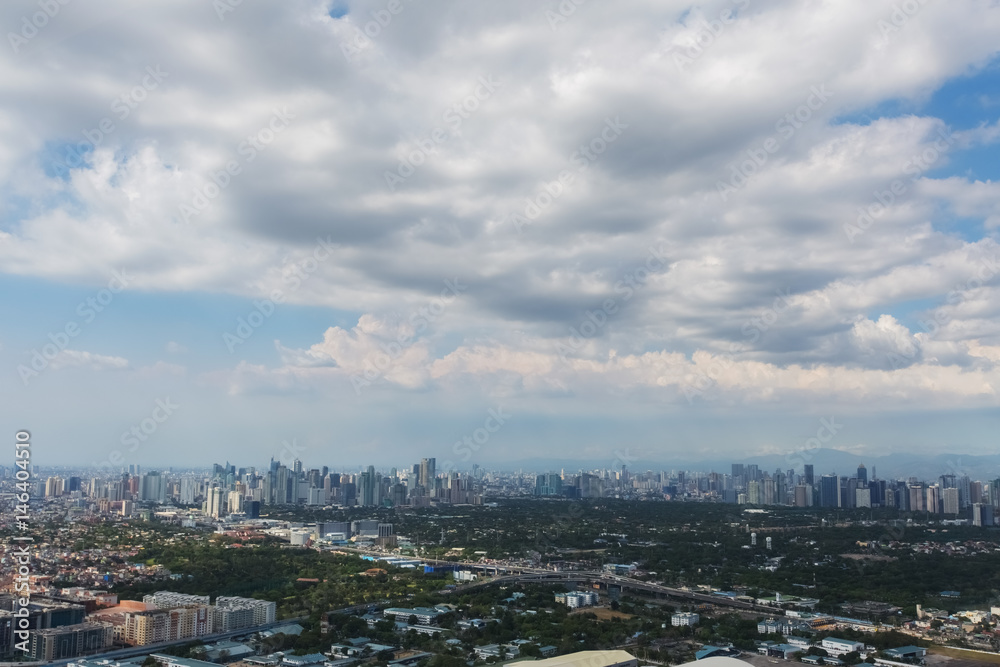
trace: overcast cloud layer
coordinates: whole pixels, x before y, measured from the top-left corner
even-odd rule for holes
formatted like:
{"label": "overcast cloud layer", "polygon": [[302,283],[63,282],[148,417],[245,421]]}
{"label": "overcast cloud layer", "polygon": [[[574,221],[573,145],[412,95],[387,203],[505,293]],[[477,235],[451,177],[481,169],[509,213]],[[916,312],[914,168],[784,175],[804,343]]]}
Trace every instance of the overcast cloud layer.
{"label": "overcast cloud layer", "polygon": [[[429,0],[99,3],[51,0],[0,4],[5,41],[0,74],[0,265],[7,316],[0,330],[5,429],[30,428],[52,445],[50,462],[99,462],[119,450],[127,463],[199,465],[226,458],[250,465],[291,453],[316,465],[401,465],[431,455],[461,467],[531,457],[585,459],[610,467],[622,454],[666,461],[795,450],[832,414],[846,425],[832,446],[855,451],[993,452],[1000,384],[1000,192],[994,160],[1000,135],[997,82],[1000,2],[941,2],[730,0],[692,4],[665,0],[448,2]],[[472,457],[457,458],[452,443],[482,426],[491,408],[511,416]],[[120,436],[168,398],[179,406],[134,450],[123,449]]]}

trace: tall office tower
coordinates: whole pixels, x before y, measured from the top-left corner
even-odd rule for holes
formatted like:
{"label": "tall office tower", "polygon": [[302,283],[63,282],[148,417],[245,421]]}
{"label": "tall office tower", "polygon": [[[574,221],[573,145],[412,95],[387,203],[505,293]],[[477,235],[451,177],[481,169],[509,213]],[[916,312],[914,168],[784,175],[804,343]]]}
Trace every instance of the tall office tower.
{"label": "tall office tower", "polygon": [[869,508],[872,506],[871,495],[872,487],[859,487],[855,489],[855,506],[859,508]]}
{"label": "tall office tower", "polygon": [[128,467],[128,472],[130,476],[134,476],[138,477],[141,473],[141,469],[140,465],[136,464],[130,464]]}
{"label": "tall office tower", "polygon": [[814,464],[804,464],[804,483],[809,486],[811,486],[815,484],[814,475]]}
{"label": "tall office tower", "polygon": [[776,480],[766,475],[765,476],[761,483],[762,498],[761,499],[763,505],[772,505],[776,504]]}
{"label": "tall office tower", "polygon": [[321,469],[321,476],[322,478],[326,478],[329,474],[329,470],[328,466],[322,466]]}
{"label": "tall office tower", "polygon": [[744,464],[733,463],[731,472],[734,484],[738,487],[742,487],[745,486],[744,480],[745,470]]}
{"label": "tall office tower", "polygon": [[420,461],[419,471],[418,484],[428,490],[428,495],[430,495],[430,491],[434,489],[434,481],[436,477],[436,458],[425,458]]}
{"label": "tall office tower", "polygon": [[220,487],[212,487],[208,490],[206,504],[206,513],[215,518],[219,518],[224,515],[224,509],[223,505],[225,492]]}
{"label": "tall office tower", "polygon": [[863,463],[859,465],[857,471],[857,477],[859,486],[867,485],[868,481],[868,477],[866,468]]}
{"label": "tall office tower", "polygon": [[959,514],[959,488],[946,488],[941,491],[943,506],[943,514],[954,515]]}
{"label": "tall office tower", "polygon": [[72,492],[81,490],[81,478],[76,476],[71,476],[68,480],[68,491]]}
{"label": "tall office tower", "polygon": [[746,476],[748,482],[752,480],[760,480],[761,477],[758,464],[748,464],[745,468]]}
{"label": "tall office tower", "polygon": [[747,485],[747,503],[753,505],[758,505],[762,504],[761,491],[761,483],[756,480],[750,480]]}
{"label": "tall office tower", "polygon": [[972,526],[983,526],[983,513],[984,505],[980,503],[974,503],[971,508],[972,516]]}
{"label": "tall office tower", "polygon": [[871,503],[873,507],[879,507],[886,506],[886,484],[885,480],[872,479],[870,482],[869,486],[871,490]]}
{"label": "tall office tower", "polygon": [[364,471],[358,475],[357,488],[358,505],[362,506],[372,506],[375,504],[374,471]]}
{"label": "tall office tower", "polygon": [[245,498],[244,494],[237,490],[228,492],[227,507],[227,512],[230,514],[243,512],[245,508],[244,506]]}
{"label": "tall office tower", "polygon": [[140,499],[144,501],[165,502],[166,498],[166,479],[157,471],[151,471],[143,475],[141,483]]}
{"label": "tall office tower", "polygon": [[45,487],[45,497],[51,497],[62,496],[64,489],[64,480],[59,477],[50,477],[46,480]]}
{"label": "tall office tower", "polygon": [[825,507],[840,507],[840,479],[835,473],[821,476],[820,483],[820,506]]}
{"label": "tall office tower", "polygon": [[848,508],[852,508],[856,506],[856,490],[859,485],[857,478],[845,478],[841,480],[842,484],[842,494],[841,507]]}
{"label": "tall office tower", "polygon": [[925,502],[926,498],[926,494],[922,485],[918,484],[912,484],[908,486],[909,496],[909,502],[908,511],[915,512],[925,511],[926,506]]}
{"label": "tall office tower", "polygon": [[180,481],[179,501],[183,504],[194,504],[197,493],[196,495],[196,480],[190,477],[182,477]]}
{"label": "tall office tower", "polygon": [[967,508],[972,504],[971,497],[971,489],[972,483],[970,479],[967,475],[964,475],[957,480],[957,486],[959,494],[959,507],[963,509]]}
{"label": "tall office tower", "polygon": [[941,488],[937,485],[929,485],[926,490],[926,504],[925,508],[928,513],[941,513]]}
{"label": "tall office tower", "polygon": [[970,482],[970,487],[969,504],[979,504],[983,502],[983,487],[982,482],[978,481]]}
{"label": "tall office tower", "polygon": [[293,463],[293,472],[296,478],[301,477],[303,470],[303,466],[301,460],[295,459]]}
{"label": "tall office tower", "polygon": [[812,490],[811,486],[803,485],[799,485],[795,487],[795,507],[807,507],[811,505],[812,495]]}
{"label": "tall office tower", "polygon": [[322,488],[322,478],[319,469],[310,469],[307,474],[306,477],[308,481],[311,488]]}

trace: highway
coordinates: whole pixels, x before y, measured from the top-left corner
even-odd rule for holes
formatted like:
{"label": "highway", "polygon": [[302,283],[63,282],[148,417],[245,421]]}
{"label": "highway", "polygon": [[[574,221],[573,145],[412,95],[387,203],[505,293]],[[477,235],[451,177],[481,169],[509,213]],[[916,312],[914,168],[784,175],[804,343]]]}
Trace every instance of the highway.
{"label": "highway", "polygon": [[[422,558],[420,560],[431,565],[443,565],[496,574],[495,578],[485,581],[460,586],[456,591],[514,581],[531,582],[562,581],[599,582],[606,586],[610,584],[637,591],[676,598],[758,612],[774,616],[782,616],[786,613],[782,608],[761,605],[716,595],[649,583],[601,571],[554,571],[549,569],[470,562],[461,562]],[[380,555],[378,553],[340,547],[346,551],[371,555]]]}

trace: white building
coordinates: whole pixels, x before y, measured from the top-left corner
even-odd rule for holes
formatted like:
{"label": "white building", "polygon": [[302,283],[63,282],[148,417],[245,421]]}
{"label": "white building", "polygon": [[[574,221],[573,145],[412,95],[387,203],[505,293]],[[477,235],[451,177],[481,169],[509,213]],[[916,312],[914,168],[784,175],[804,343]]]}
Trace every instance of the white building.
{"label": "white building", "polygon": [[580,591],[573,591],[575,592],[555,593],[555,602],[563,604],[570,608],[576,608],[592,606],[598,602],[598,596],[596,592]]}
{"label": "white building", "polygon": [[829,637],[822,640],[821,647],[835,657],[839,657],[850,652],[855,651],[861,652],[864,648],[864,643],[850,640]]}
{"label": "white building", "polygon": [[261,625],[272,623],[276,620],[276,603],[272,601],[261,600],[249,598],[219,596],[216,600],[216,606],[222,608],[250,608],[252,611],[252,625]]}
{"label": "white building", "polygon": [[700,620],[700,615],[692,612],[679,612],[672,615],[671,620],[671,625],[676,627],[691,626],[697,624]]}

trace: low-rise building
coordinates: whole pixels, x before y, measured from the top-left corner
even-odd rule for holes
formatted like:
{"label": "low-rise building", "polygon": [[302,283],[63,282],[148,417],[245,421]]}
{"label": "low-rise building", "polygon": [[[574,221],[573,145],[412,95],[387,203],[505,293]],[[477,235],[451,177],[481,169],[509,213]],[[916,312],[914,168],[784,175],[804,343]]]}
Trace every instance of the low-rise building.
{"label": "low-rise building", "polygon": [[822,639],[821,647],[828,652],[831,656],[839,657],[843,655],[854,651],[861,652],[864,648],[864,643],[855,641],[830,637]]}
{"label": "low-rise building", "polygon": [[675,627],[694,626],[700,621],[700,615],[692,612],[676,612],[671,617],[671,625]]}

